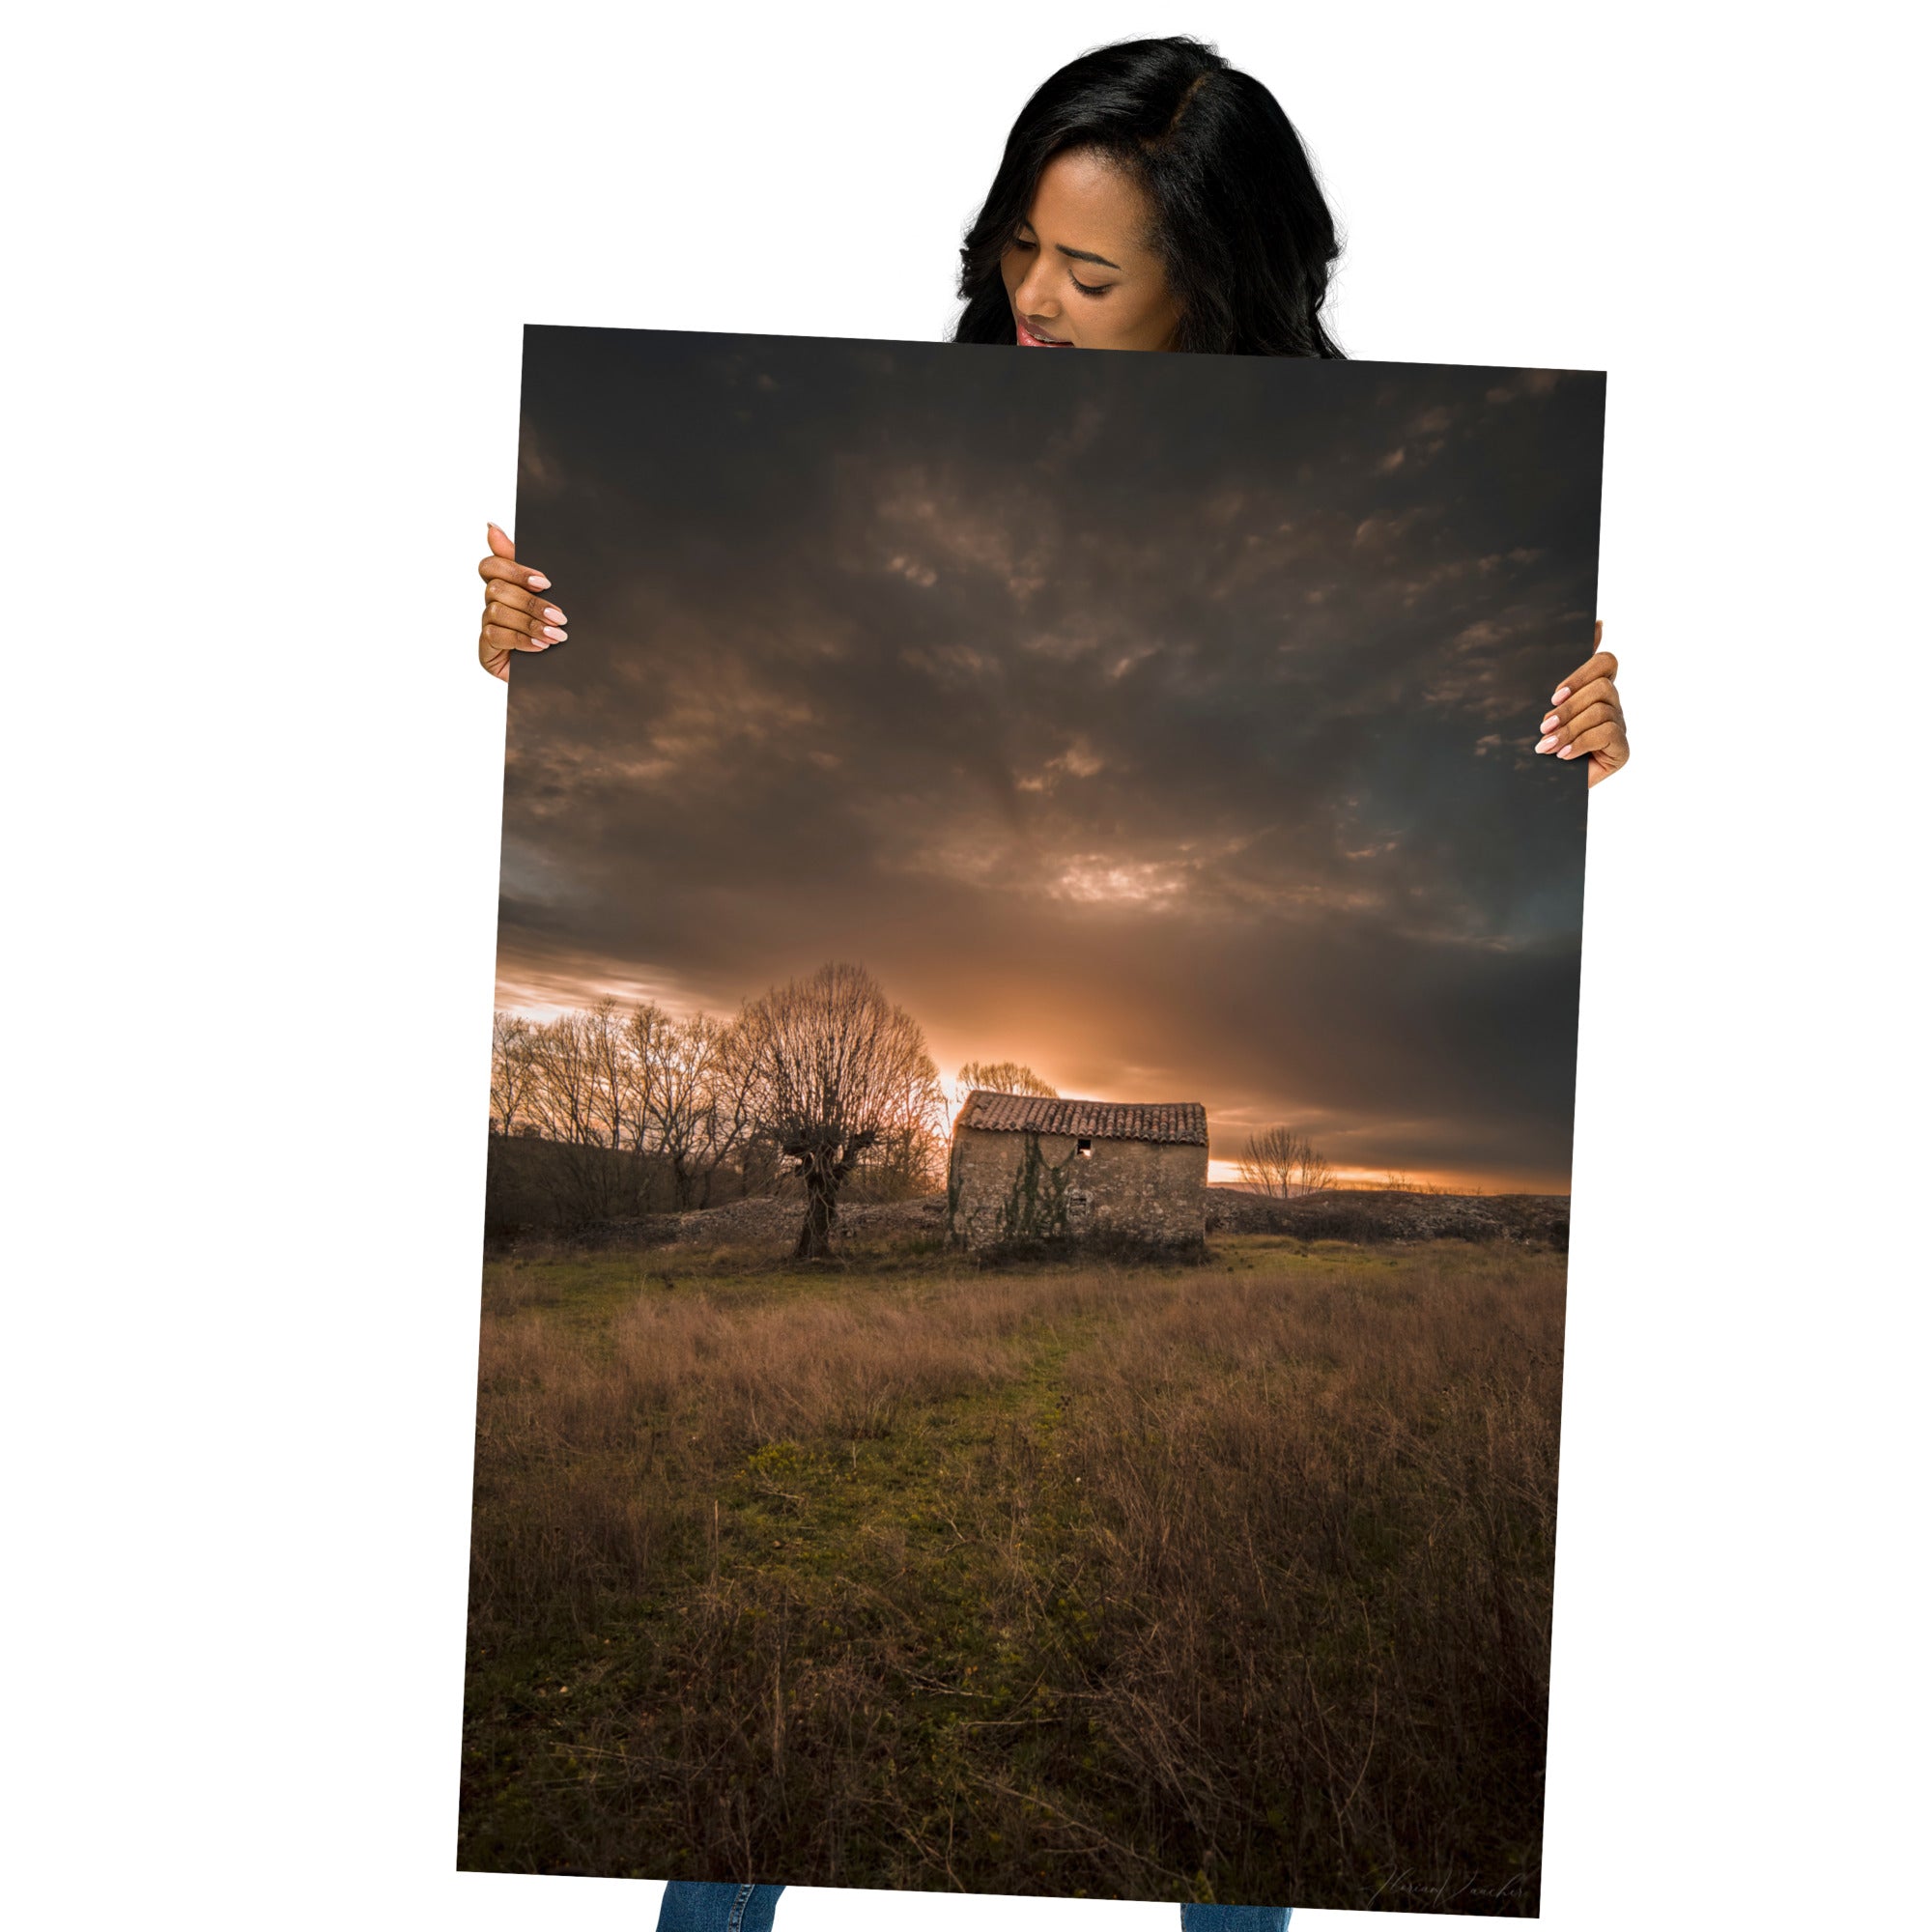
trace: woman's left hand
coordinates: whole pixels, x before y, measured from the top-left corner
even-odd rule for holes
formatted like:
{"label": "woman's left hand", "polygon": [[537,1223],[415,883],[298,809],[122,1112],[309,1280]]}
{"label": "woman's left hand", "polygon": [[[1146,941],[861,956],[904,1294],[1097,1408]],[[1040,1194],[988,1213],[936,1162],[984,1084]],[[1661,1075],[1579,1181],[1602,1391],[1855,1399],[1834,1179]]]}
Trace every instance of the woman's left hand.
{"label": "woman's left hand", "polygon": [[1542,720],[1543,736],[1535,751],[1567,760],[1587,755],[1589,787],[1622,768],[1629,758],[1629,746],[1621,702],[1615,684],[1618,668],[1615,656],[1601,650],[1604,627],[1601,620],[1596,623],[1593,642],[1598,648],[1595,655],[1570,674],[1552,695],[1550,711]]}

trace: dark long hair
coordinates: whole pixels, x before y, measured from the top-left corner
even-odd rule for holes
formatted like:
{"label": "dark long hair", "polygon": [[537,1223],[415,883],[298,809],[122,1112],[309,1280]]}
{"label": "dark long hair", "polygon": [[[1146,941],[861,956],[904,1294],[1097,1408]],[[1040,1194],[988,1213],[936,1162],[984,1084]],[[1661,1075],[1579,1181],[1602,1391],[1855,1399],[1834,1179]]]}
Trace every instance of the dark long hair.
{"label": "dark long hair", "polygon": [[1323,329],[1321,313],[1340,247],[1335,227],[1297,133],[1268,90],[1199,41],[1179,37],[1126,42],[1089,52],[1058,71],[1029,99],[1015,123],[988,195],[962,246],[959,293],[965,303],[953,341],[1011,344],[1015,326],[1000,265],[1049,161],[1072,149],[1099,152],[1130,170],[1156,212],[1153,242],[1181,313],[1177,347],[1184,351],[1338,357],[1343,354]]}

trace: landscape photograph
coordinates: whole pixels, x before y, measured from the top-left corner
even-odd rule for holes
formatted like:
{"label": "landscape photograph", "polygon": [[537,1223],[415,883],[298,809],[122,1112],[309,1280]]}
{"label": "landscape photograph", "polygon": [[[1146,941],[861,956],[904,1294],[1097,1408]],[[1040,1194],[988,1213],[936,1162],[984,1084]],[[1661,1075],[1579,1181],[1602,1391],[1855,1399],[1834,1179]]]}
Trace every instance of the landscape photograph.
{"label": "landscape photograph", "polygon": [[1539,1903],[1585,825],[1584,772],[1534,752],[1552,689],[1592,650],[1605,393],[1598,374],[1165,355],[1036,356],[958,346],[533,327],[526,335],[516,551],[552,579],[571,637],[511,673],[489,1119],[459,1864],[477,1870],[1535,1916]]}

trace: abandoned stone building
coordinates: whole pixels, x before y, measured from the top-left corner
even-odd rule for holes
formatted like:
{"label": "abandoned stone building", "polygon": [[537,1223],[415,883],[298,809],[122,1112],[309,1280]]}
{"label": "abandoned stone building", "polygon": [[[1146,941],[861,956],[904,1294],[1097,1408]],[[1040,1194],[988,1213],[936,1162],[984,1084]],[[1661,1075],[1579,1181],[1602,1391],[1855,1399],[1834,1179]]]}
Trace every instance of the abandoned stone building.
{"label": "abandoned stone building", "polygon": [[1078,1241],[1179,1250],[1199,1249],[1205,1243],[1208,1156],[1207,1116],[1201,1103],[1137,1104],[1052,1098],[975,1090],[954,1123],[948,1175],[947,1227],[953,1243],[976,1251]]}

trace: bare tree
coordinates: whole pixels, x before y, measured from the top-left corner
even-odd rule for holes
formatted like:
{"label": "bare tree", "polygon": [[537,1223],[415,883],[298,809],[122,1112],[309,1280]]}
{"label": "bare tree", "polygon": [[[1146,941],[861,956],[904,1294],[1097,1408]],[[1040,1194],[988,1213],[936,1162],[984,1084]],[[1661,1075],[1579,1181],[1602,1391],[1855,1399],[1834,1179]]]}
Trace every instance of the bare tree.
{"label": "bare tree", "polygon": [[588,1094],[593,1140],[615,1150],[626,1145],[626,1129],[632,1118],[630,1102],[634,1096],[634,1071],[625,1049],[625,1022],[619,1017],[615,1001],[607,997],[580,1016],[588,1077]]}
{"label": "bare tree", "polygon": [[696,1205],[699,1181],[724,1155],[718,1145],[720,1122],[716,1083],[724,1027],[708,1016],[701,1014],[668,1025],[650,1042],[654,1073],[651,1114],[657,1149],[670,1168],[676,1206],[680,1211]]}
{"label": "bare tree", "polygon": [[1307,1137],[1285,1125],[1276,1125],[1249,1137],[1237,1167],[1245,1188],[1277,1199],[1292,1198],[1333,1185],[1334,1172],[1328,1161],[1315,1149]]}
{"label": "bare tree", "polygon": [[529,1022],[520,1015],[498,1009],[494,1013],[493,1028],[491,1093],[491,1113],[493,1129],[506,1136],[514,1133],[523,1121],[534,1073]]}
{"label": "bare tree", "polygon": [[589,1009],[566,1013],[527,1029],[528,1075],[519,1112],[539,1137],[562,1150],[551,1171],[572,1215],[586,1222],[639,1209],[649,1174],[643,1155],[650,1070],[633,1043],[635,1014],[626,1014],[610,999]]}
{"label": "bare tree", "polygon": [[885,1112],[877,1142],[861,1161],[856,1178],[864,1182],[869,1198],[897,1201],[936,1190],[943,1184],[950,1113],[936,1071],[928,1059],[918,1075],[898,1089]]}
{"label": "bare tree", "polygon": [[706,1142],[703,1151],[703,1205],[710,1205],[712,1188],[721,1170],[735,1156],[741,1197],[763,1192],[776,1182],[782,1158],[767,1138],[760,1137],[753,1108],[757,1055],[751,1050],[751,1037],[740,1021],[719,1026],[710,1069],[710,1108],[705,1123]]}
{"label": "bare tree", "polygon": [[526,1106],[544,1139],[567,1145],[597,1145],[596,1055],[584,1013],[567,1012],[530,1029],[528,1037],[532,1075]]}
{"label": "bare tree", "polygon": [[1052,1098],[1060,1097],[1058,1092],[1023,1064],[1010,1061],[992,1063],[973,1061],[961,1066],[956,1077],[961,1090],[978,1090]]}
{"label": "bare tree", "polygon": [[668,1063],[675,1056],[675,1042],[682,1023],[654,1003],[644,1001],[632,1009],[619,1026],[618,1054],[627,1094],[625,1143],[641,1154],[650,1150],[663,1099]]}
{"label": "bare tree", "polygon": [[778,987],[746,1006],[736,1026],[737,1048],[746,1058],[749,1111],[758,1130],[800,1173],[806,1189],[806,1213],[794,1254],[801,1260],[829,1256],[838,1193],[857,1165],[892,1127],[938,1101],[938,1075],[917,1022],[888,1000],[869,971],[850,964],[827,964],[810,978]]}

